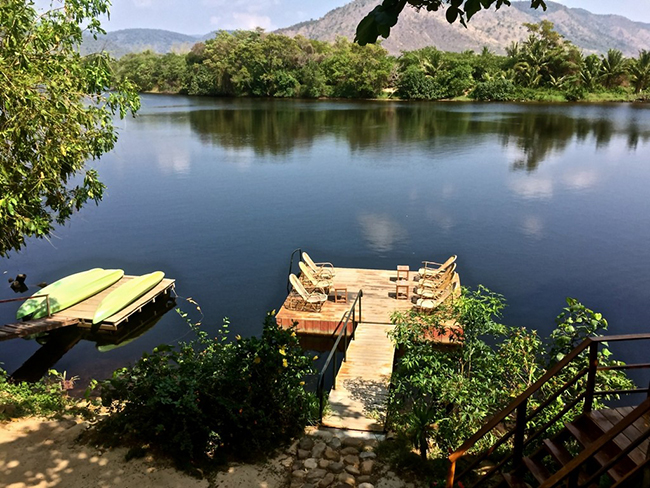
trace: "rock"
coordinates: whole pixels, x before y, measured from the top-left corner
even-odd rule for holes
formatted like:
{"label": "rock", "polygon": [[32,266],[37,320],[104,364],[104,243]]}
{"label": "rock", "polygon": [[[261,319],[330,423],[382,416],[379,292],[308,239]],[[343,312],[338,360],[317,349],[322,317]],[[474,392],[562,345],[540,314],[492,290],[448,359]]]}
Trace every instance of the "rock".
{"label": "rock", "polygon": [[359,458],[362,460],[373,459],[375,459],[377,456],[375,452],[367,451],[365,451],[359,454]]}
{"label": "rock", "polygon": [[330,447],[327,447],[324,452],[323,455],[325,459],[332,461],[339,461],[340,457],[340,453]]}
{"label": "rock", "polygon": [[359,484],[358,488],[376,488],[371,483],[367,482],[362,482],[364,483]]}
{"label": "rock", "polygon": [[16,276],[15,280],[22,284],[25,282],[26,278],[26,274],[22,274],[22,273]]}
{"label": "rock", "polygon": [[342,445],[342,444],[341,440],[337,437],[333,437],[331,441],[329,443],[328,441],[328,446],[332,448],[333,449],[340,449]]}
{"label": "rock", "polygon": [[359,476],[361,473],[359,469],[355,466],[353,465],[349,465],[345,467],[345,469],[346,471],[354,476]]}
{"label": "rock", "polygon": [[302,488],[303,486],[303,481],[301,480],[295,479],[291,481],[290,488]]}
{"label": "rock", "polygon": [[345,437],[342,441],[342,445],[345,447],[353,447],[358,449],[359,450],[363,449],[364,444],[363,440],[358,438],[350,437]]}
{"label": "rock", "polygon": [[380,442],[376,439],[371,439],[367,440],[364,446],[363,450],[368,451],[373,450],[378,447],[379,443]]}
{"label": "rock", "polygon": [[317,430],[319,431],[315,431],[312,435],[326,443],[328,443],[332,440],[333,436],[332,432]]}
{"label": "rock", "polygon": [[341,454],[345,456],[350,454],[357,455],[359,454],[359,450],[357,448],[353,447],[345,447],[345,448],[341,450]]}
{"label": "rock", "polygon": [[318,460],[314,458],[309,458],[304,461],[304,468],[308,470],[316,469],[318,466]]}
{"label": "rock", "polygon": [[308,458],[311,457],[311,451],[309,450],[298,449],[298,459],[299,459],[303,460]]}
{"label": "rock", "polygon": [[344,469],[344,467],[345,467],[343,463],[339,461],[335,462],[333,462],[328,466],[328,470],[333,473],[337,474],[341,473]]}
{"label": "rock", "polygon": [[356,481],[354,477],[350,474],[346,472],[339,474],[338,479],[340,482],[346,485],[351,486],[356,486]]}
{"label": "rock", "polygon": [[305,467],[304,466],[302,461],[295,460],[291,468],[293,472],[294,471],[301,470]]}
{"label": "rock", "polygon": [[318,484],[319,488],[324,488],[329,486],[333,483],[335,478],[334,474],[328,472]]}
{"label": "rock", "polygon": [[302,470],[292,471],[292,478],[296,480],[304,480],[306,476],[306,472]]}
{"label": "rock", "polygon": [[312,483],[306,483],[301,487],[304,488],[317,488],[315,487],[317,486]]}
{"label": "rock", "polygon": [[355,455],[348,455],[343,458],[343,460],[344,464],[358,466],[359,462],[359,457]]}
{"label": "rock", "polygon": [[323,454],[327,447],[326,443],[322,441],[317,441],[312,449],[312,457],[316,458],[320,458]]}
{"label": "rock", "polygon": [[331,462],[326,459],[320,459],[318,463],[318,467],[322,469],[327,469]]}
{"label": "rock", "polygon": [[306,476],[306,480],[312,482],[316,480],[319,480],[325,477],[327,473],[327,471],[322,469],[317,468],[307,472]]}
{"label": "rock", "polygon": [[361,474],[366,475],[370,475],[372,472],[374,464],[374,461],[370,460],[366,460],[362,462],[360,466],[360,470]]}
{"label": "rock", "polygon": [[364,483],[370,483],[371,481],[371,476],[367,475],[362,475],[357,477],[357,482],[361,484]]}
{"label": "rock", "polygon": [[280,464],[285,468],[288,468],[293,466],[294,462],[293,458],[290,456],[280,460]]}
{"label": "rock", "polygon": [[294,456],[297,454],[298,446],[298,440],[295,440],[291,445],[289,448],[287,448],[285,452],[290,455]]}
{"label": "rock", "polygon": [[299,449],[311,451],[311,450],[314,446],[314,442],[312,438],[308,437],[305,437],[301,438],[298,445]]}

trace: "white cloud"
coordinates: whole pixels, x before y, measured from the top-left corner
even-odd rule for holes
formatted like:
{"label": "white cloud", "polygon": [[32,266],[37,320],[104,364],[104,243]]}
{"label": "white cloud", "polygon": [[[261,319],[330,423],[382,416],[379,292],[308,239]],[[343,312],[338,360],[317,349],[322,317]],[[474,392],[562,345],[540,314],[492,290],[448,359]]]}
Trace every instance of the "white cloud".
{"label": "white cloud", "polygon": [[540,178],[530,175],[524,175],[510,179],[508,185],[512,191],[521,196],[528,199],[550,199],[553,195],[553,181],[549,178]]}
{"label": "white cloud", "polygon": [[596,171],[589,169],[584,170],[572,170],[563,175],[563,180],[566,186],[572,189],[579,190],[583,190],[591,188],[597,184],[599,179],[599,175]]}
{"label": "white cloud", "polygon": [[535,216],[527,216],[523,218],[522,229],[525,235],[538,239],[542,238],[544,234],[544,222],[539,217]]}

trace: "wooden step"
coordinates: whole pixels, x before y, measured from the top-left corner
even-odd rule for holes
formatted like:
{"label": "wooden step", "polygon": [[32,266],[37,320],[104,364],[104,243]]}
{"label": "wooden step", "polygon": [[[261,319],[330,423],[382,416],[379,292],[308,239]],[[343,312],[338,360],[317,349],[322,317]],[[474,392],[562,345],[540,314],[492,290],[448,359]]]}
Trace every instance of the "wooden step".
{"label": "wooden step", "polygon": [[[547,439],[543,439],[543,449],[561,466],[568,464],[573,458],[569,452],[561,442],[555,442],[559,438],[556,436],[555,440]],[[588,476],[585,472],[581,470],[578,477],[579,484],[583,484],[588,480]]]}
{"label": "wooden step", "polygon": [[542,483],[551,476],[551,474],[541,460],[537,460],[529,457],[524,457],[523,462],[530,472],[540,484]]}
{"label": "wooden step", "polygon": [[[573,423],[566,424],[566,428],[576,439],[582,446],[587,447],[598,439],[603,434],[602,430],[587,417],[582,417],[578,420],[580,427]],[[630,458],[626,456],[607,472],[614,481],[618,481],[624,477],[630,470],[634,469],[636,465]],[[613,457],[622,450],[614,443],[609,443],[596,453],[593,457],[601,466],[606,464]]]}
{"label": "wooden step", "polygon": [[[593,411],[586,415],[602,430],[606,431],[612,428],[618,422],[623,419],[625,415],[631,413],[631,407],[624,408]],[[635,440],[645,432],[648,428],[643,419],[638,419],[636,422],[622,432],[622,435],[615,437],[614,441],[622,450],[626,448]],[[636,465],[644,463],[648,447],[648,441],[646,440],[639,446],[631,451],[628,455]]]}
{"label": "wooden step", "polygon": [[502,475],[506,485],[510,488],[532,488],[519,477],[515,475],[509,473],[505,473]]}

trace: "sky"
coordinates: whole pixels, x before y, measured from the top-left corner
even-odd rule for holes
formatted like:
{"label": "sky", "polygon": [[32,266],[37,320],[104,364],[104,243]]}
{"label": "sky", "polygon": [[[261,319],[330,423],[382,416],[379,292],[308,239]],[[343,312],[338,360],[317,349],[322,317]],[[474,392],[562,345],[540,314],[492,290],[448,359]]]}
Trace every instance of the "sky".
{"label": "sky", "polygon": [[[329,11],[345,4],[350,0],[322,0],[316,1],[302,0],[112,0],[110,21],[102,21],[103,27],[109,31],[130,28],[158,28],[193,35],[202,35],[218,29],[250,29],[261,27],[268,31],[307,20],[320,18]],[[615,13],[640,21],[650,23],[650,0],[558,0],[568,7],[584,8],[592,12],[602,14]],[[48,0],[37,0],[37,6],[45,3],[50,4]]]}

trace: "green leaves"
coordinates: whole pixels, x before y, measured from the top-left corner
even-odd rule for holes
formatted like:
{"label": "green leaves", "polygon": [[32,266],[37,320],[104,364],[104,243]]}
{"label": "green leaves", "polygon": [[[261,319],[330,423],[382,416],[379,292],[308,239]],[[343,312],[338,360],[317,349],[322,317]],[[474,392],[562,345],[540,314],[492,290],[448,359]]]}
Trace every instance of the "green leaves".
{"label": "green leaves", "polygon": [[[39,16],[30,3],[23,0],[5,0],[0,6],[0,136],[0,195],[11,200],[11,209],[7,206],[0,210],[0,256],[21,248],[28,236],[43,237],[52,232],[55,222],[62,223],[90,199],[96,202],[102,197],[103,185],[97,181],[95,172],[86,170],[86,161],[97,158],[114,147],[116,136],[112,122],[113,113],[119,112],[121,116],[138,108],[137,95],[127,86],[113,84],[107,56],[100,55],[82,59],[77,50],[84,29],[94,32],[102,32],[99,24],[93,17],[107,12],[108,2],[103,0],[65,0],[65,9],[54,9]],[[84,176],[82,184],[72,184],[80,174]]]}
{"label": "green leaves", "polygon": [[355,36],[355,42],[362,46],[371,43],[375,43],[380,35],[386,39],[390,34],[390,29],[397,23],[399,16],[406,4],[406,0],[384,0],[381,4],[377,6],[365,17],[358,24]]}

